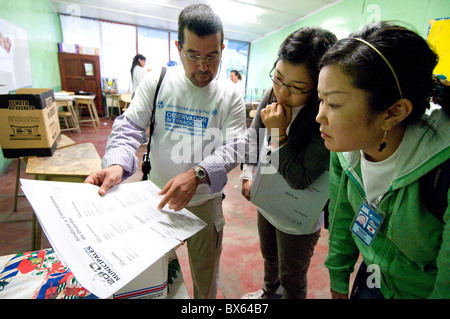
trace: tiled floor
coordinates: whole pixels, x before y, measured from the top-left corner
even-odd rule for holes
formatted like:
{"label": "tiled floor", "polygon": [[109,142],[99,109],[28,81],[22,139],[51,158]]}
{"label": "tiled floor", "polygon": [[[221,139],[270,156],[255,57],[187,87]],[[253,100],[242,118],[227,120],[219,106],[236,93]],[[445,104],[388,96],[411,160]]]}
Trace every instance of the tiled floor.
{"label": "tiled floor", "polygon": [[[261,288],[263,273],[263,263],[259,248],[259,240],[256,225],[256,208],[240,194],[240,183],[238,179],[240,172],[238,167],[229,173],[229,181],[225,189],[224,211],[226,222],[220,270],[220,290],[217,298],[239,298],[246,293],[255,291]],[[0,256],[27,251],[31,250],[31,230],[32,210],[26,198],[22,197],[18,199],[18,210],[13,213],[14,193],[17,161],[13,161],[9,167],[0,176]],[[310,267],[308,281],[308,298],[317,299],[325,299],[330,298],[328,273],[323,263],[328,251],[327,241],[328,237],[328,230],[322,229],[321,236],[315,250]],[[92,127],[82,127],[82,133],[65,133],[78,143],[93,143],[101,158],[104,154],[106,142],[112,125],[112,121],[103,117],[97,134]],[[182,245],[177,251],[188,291],[192,297],[192,286],[187,258],[186,247]],[[141,178],[140,167],[137,173],[125,182],[137,181]],[[25,174],[25,165],[22,165],[21,178],[33,178],[33,176]],[[146,146],[142,145],[139,150],[137,158],[141,159]],[[48,242],[44,239],[44,248],[49,246]]]}

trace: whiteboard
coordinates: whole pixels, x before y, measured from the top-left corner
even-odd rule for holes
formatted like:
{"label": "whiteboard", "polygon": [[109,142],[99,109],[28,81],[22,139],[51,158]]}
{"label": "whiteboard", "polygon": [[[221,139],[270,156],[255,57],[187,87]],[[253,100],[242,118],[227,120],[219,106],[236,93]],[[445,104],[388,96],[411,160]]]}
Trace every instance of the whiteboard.
{"label": "whiteboard", "polygon": [[32,79],[27,34],[26,30],[6,20],[0,18],[0,92],[3,93],[25,87],[28,87],[32,85]]}

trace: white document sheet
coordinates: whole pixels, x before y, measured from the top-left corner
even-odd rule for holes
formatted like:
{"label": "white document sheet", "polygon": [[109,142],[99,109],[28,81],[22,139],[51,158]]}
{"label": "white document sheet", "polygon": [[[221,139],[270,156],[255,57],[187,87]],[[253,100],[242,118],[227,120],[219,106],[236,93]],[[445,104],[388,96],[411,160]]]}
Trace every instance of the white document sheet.
{"label": "white document sheet", "polygon": [[[286,225],[292,225],[292,229],[299,230],[305,234],[309,233],[315,229],[324,207],[329,197],[329,171],[325,172],[318,178],[307,188],[303,190],[291,188],[284,178],[273,165],[269,164],[269,159],[266,159],[264,164],[259,162],[256,175],[251,188],[251,199],[252,203],[274,218]],[[267,153],[266,149],[263,154]]]}
{"label": "white document sheet", "polygon": [[149,181],[145,181],[116,185],[103,196],[98,195],[98,186],[84,183],[68,183],[21,179],[22,190],[32,206],[42,228],[54,249],[64,264],[69,267],[79,282],[92,293],[100,298],[107,298],[125,285],[169,251],[207,225],[186,209],[176,212],[165,208],[161,211],[156,208],[163,196],[156,195],[161,190]]}
{"label": "white document sheet", "polygon": [[306,234],[310,233],[316,226],[318,220],[329,197],[328,184],[328,179],[329,173],[325,172],[305,190],[297,190],[290,188],[282,175],[278,173],[270,174],[259,174],[254,180],[251,191],[251,200],[254,205],[262,209],[268,214],[287,224],[292,224],[292,227],[301,231]]}
{"label": "white document sheet", "polygon": [[[251,193],[251,202],[271,217],[285,225],[293,225],[290,227],[296,231],[300,230],[303,234],[308,234],[315,229],[320,221],[320,217],[324,207],[329,197],[329,171],[325,172],[319,177],[307,188],[303,190],[291,188],[282,175],[278,172],[278,168],[271,162],[278,163],[278,159],[272,159],[273,155],[269,146],[266,142],[262,144],[260,154],[263,154],[258,165],[256,175],[252,184]],[[263,141],[267,141],[267,130],[266,130]]]}

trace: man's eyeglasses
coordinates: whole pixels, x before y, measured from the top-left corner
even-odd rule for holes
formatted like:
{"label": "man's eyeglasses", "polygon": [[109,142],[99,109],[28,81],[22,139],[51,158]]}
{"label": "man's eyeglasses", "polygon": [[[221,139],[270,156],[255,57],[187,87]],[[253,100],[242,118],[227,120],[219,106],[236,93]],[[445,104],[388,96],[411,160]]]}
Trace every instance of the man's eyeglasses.
{"label": "man's eyeglasses", "polygon": [[269,75],[273,82],[275,84],[279,86],[285,86],[291,94],[298,95],[306,94],[314,90],[314,86],[312,89],[308,90],[301,89],[297,87],[292,85],[288,85],[283,82],[278,76],[274,75],[274,69],[272,69]]}
{"label": "man's eyeglasses", "polygon": [[217,64],[219,63],[221,59],[221,55],[220,54],[207,56],[208,57],[202,57],[198,55],[190,54],[184,54],[184,55],[189,62],[198,64],[202,62],[202,61],[206,64]]}

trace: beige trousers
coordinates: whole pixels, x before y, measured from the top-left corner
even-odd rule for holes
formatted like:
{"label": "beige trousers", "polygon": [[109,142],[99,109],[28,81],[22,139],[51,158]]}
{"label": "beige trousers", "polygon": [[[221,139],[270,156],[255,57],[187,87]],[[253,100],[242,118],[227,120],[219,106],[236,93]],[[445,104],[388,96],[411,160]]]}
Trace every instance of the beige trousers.
{"label": "beige trousers", "polygon": [[205,222],[207,226],[187,240],[187,247],[189,258],[190,267],[193,284],[194,296],[195,299],[216,299],[219,283],[219,270],[220,258],[222,250],[223,228],[225,221],[222,210],[222,197],[217,197],[197,206],[187,207],[186,208]]}

